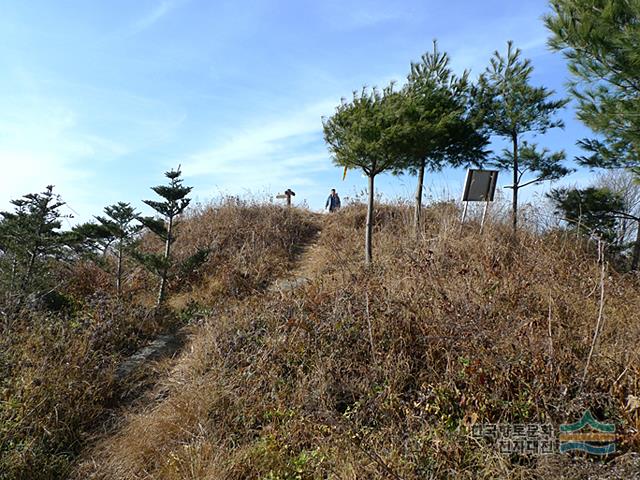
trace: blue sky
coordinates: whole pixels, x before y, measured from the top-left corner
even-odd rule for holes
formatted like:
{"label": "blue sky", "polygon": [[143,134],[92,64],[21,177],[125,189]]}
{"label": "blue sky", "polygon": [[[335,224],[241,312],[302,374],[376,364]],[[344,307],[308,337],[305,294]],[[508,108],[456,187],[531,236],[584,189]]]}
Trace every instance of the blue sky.
{"label": "blue sky", "polygon": [[[8,200],[53,184],[80,220],[89,219],[106,205],[123,200],[142,208],[141,199],[154,198],[148,187],[164,182],[162,172],[181,163],[186,183],[194,186],[193,197],[201,202],[224,193],[263,197],[291,188],[314,209],[322,208],[328,189],[335,186],[344,198],[364,189],[367,182],[356,172],[350,172],[343,183],[341,169],[333,166],[322,138],[321,116],[330,115],[342,97],[365,85],[382,85],[405,78],[410,63],[430,49],[433,38],[450,54],[455,70],[471,69],[474,78],[484,69],[494,49],[505,50],[507,40],[513,40],[534,63],[534,84],[547,86],[562,95],[568,75],[563,56],[547,51],[547,33],[540,18],[548,9],[546,1],[407,0],[398,2],[353,0],[293,1],[118,0],[100,1],[0,0],[0,158],[3,174],[0,180],[0,209],[8,208]],[[568,128],[536,138],[541,145],[566,150],[570,159],[578,152],[575,141],[590,134],[576,119],[571,105],[562,114]],[[464,171],[447,171],[430,177],[428,185],[433,192],[459,197]],[[411,196],[415,179],[384,176],[377,183],[386,197]],[[585,183],[593,173],[581,169],[564,183]],[[500,184],[508,183],[506,174]]]}

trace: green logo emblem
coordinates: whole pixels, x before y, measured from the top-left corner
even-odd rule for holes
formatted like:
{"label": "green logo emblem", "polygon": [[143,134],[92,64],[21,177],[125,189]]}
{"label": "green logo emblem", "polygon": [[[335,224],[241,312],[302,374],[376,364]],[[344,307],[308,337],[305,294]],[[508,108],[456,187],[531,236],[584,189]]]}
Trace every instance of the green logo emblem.
{"label": "green logo emblem", "polygon": [[611,423],[603,423],[596,420],[587,409],[579,421],[574,423],[561,425],[559,438],[560,444],[560,452],[581,451],[595,455],[606,455],[614,453],[616,449],[615,442],[617,438],[615,431],[615,425]]}

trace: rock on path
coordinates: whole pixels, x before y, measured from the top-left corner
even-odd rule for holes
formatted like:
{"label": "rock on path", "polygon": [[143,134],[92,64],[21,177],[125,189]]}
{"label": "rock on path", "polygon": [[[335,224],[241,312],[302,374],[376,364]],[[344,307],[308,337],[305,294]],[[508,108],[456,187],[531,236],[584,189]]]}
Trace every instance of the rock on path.
{"label": "rock on path", "polygon": [[152,343],[143,348],[123,362],[116,370],[116,379],[122,380],[129,376],[140,367],[149,361],[174,354],[179,349],[181,342],[177,335],[166,334],[158,336]]}

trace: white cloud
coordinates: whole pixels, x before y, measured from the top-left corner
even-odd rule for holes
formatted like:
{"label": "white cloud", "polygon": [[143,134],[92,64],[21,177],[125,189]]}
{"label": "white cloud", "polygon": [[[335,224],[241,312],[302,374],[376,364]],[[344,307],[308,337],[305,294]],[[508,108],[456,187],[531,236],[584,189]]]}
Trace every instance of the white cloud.
{"label": "white cloud", "polygon": [[324,101],[309,105],[299,110],[283,114],[281,118],[264,118],[239,127],[230,132],[219,146],[191,155],[183,167],[192,175],[214,175],[218,178],[223,177],[233,178],[237,185],[257,182],[262,184],[288,177],[292,171],[304,176],[305,172],[317,171],[329,163],[329,157],[324,146],[321,142],[322,134],[321,116],[332,113],[336,101]]}
{"label": "white cloud", "polygon": [[0,208],[5,209],[10,208],[9,200],[18,198],[25,194],[43,191],[47,185],[55,185],[55,192],[61,194],[70,207],[83,211],[93,207],[93,203],[101,201],[95,195],[95,189],[89,186],[94,175],[92,158],[117,156],[126,151],[126,146],[96,135],[86,135],[79,131],[76,112],[56,100],[33,96],[10,102],[4,102],[2,106],[5,114],[0,122],[0,158],[3,174],[0,178]]}
{"label": "white cloud", "polygon": [[389,10],[362,8],[363,9],[355,9],[350,11],[348,17],[347,15],[348,25],[352,28],[360,28],[371,27],[380,24],[401,19],[405,16],[399,9]]}
{"label": "white cloud", "polygon": [[400,8],[395,4],[377,1],[358,2],[346,3],[342,1],[334,0],[326,0],[318,4],[318,8],[323,12],[323,16],[325,20],[332,28],[340,30],[354,30],[373,27],[389,22],[400,20],[408,21],[413,18],[411,12],[406,9]]}
{"label": "white cloud", "polygon": [[535,18],[540,15],[535,9],[524,10],[516,17],[507,18],[500,16],[470,23],[464,28],[452,30],[439,38],[439,47],[450,53],[454,69],[459,72],[465,69],[470,69],[473,77],[482,73],[489,64],[489,60],[496,50],[504,55],[506,51],[507,41],[513,40],[514,46],[522,50],[524,58],[533,58],[549,53],[545,48],[548,33],[542,22]]}
{"label": "white cloud", "polygon": [[172,11],[182,4],[182,0],[163,0],[154,7],[154,8],[134,23],[132,29],[134,33],[138,33],[151,27]]}

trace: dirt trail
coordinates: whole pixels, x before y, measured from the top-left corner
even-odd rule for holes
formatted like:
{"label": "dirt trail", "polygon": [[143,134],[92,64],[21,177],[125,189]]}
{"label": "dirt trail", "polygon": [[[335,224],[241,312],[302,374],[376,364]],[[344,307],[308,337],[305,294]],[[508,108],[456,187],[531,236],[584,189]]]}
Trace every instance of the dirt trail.
{"label": "dirt trail", "polygon": [[[170,377],[179,362],[178,358],[186,345],[188,346],[187,331],[184,327],[177,333],[160,335],[147,345],[123,361],[116,371],[117,382],[129,382],[138,393],[127,392],[126,401],[115,407],[111,412],[106,414],[106,418],[99,432],[89,443],[91,444],[84,451],[91,456],[94,446],[117,434],[124,425],[128,416],[137,411],[143,411],[165,397],[168,392],[163,379]],[[295,260],[287,275],[276,280],[267,288],[267,292],[283,292],[295,289],[308,283],[314,276],[313,260],[317,252],[321,231],[320,229],[300,247]],[[81,455],[77,464],[81,472],[85,471],[84,466],[93,462],[89,456]]]}
{"label": "dirt trail", "polygon": [[295,289],[308,283],[315,275],[312,263],[314,256],[315,258],[316,251],[319,247],[318,243],[323,230],[318,230],[310,240],[302,246],[297,259],[293,267],[287,276],[276,280],[268,289],[270,291],[286,291]]}
{"label": "dirt trail", "polygon": [[[128,358],[117,368],[116,375],[118,381],[123,381],[151,362],[163,359],[179,354],[183,342],[178,339],[185,332],[176,332],[178,333],[161,335],[144,347]],[[318,230],[306,243],[302,245],[292,268],[286,277],[278,278],[268,287],[268,291],[288,291],[304,285],[310,281],[314,275],[311,265],[315,250],[318,248],[318,242],[322,230]]]}

